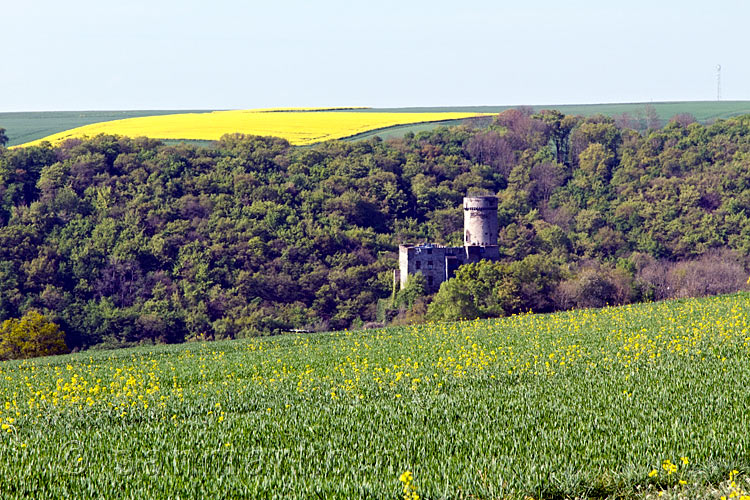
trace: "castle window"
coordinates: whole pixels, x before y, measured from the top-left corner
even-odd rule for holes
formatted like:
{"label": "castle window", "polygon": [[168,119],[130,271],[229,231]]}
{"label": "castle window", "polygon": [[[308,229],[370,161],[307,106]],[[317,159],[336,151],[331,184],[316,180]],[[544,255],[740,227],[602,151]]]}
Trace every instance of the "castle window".
{"label": "castle window", "polygon": [[429,260],[427,264],[428,264],[428,269],[433,269],[433,261],[431,260]]}
{"label": "castle window", "polygon": [[430,248],[431,249],[427,249],[427,254],[430,255],[432,254],[432,249]]}
{"label": "castle window", "polygon": [[428,276],[428,285],[431,286],[433,285],[434,281],[434,280],[433,276]]}
{"label": "castle window", "polygon": [[415,268],[417,269],[421,269],[421,261],[417,260],[415,264]]}

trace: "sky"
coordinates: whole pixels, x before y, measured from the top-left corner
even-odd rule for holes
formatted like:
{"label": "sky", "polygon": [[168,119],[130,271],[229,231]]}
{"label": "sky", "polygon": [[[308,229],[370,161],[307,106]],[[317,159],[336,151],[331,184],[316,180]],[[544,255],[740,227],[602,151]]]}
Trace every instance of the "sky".
{"label": "sky", "polygon": [[642,1],[528,0],[504,1],[382,0],[375,2],[324,0],[293,1],[165,0],[132,0],[113,2],[101,0],[6,0],[0,3],[0,111],[195,109],[241,109],[271,107],[371,106],[376,107],[563,104],[703,100],[717,99],[716,67],[721,64],[722,100],[750,100],[750,70],[746,24],[750,16],[750,2],[722,0]]}

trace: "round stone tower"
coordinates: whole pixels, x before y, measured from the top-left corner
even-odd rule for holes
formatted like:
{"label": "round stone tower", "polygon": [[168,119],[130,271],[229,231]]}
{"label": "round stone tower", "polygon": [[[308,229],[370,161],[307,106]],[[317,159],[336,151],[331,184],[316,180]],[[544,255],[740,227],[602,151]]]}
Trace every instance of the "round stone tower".
{"label": "round stone tower", "polygon": [[463,201],[464,215],[464,246],[497,246],[498,242],[498,199],[494,196],[476,196],[474,197],[464,197]]}

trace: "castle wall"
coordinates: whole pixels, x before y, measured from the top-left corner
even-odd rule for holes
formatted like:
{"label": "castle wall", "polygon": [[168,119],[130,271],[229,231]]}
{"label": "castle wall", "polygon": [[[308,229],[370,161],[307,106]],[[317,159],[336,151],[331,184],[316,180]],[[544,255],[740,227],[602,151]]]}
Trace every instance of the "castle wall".
{"label": "castle wall", "polygon": [[409,275],[421,272],[426,278],[428,294],[437,292],[441,283],[452,277],[454,272],[459,266],[467,263],[499,259],[498,235],[497,198],[493,196],[464,197],[464,247],[446,247],[430,244],[410,246],[399,245],[399,273],[400,289],[404,288]]}
{"label": "castle wall", "polygon": [[422,273],[426,279],[427,283],[428,292],[432,293],[438,290],[441,283],[446,280],[446,251],[450,254],[460,253],[461,247],[457,248],[445,247],[431,245],[409,246],[400,245],[399,250],[399,257],[400,277],[401,289],[405,286],[408,275],[414,274],[418,272]]}
{"label": "castle wall", "polygon": [[409,251],[410,247],[403,245],[399,245],[399,271],[400,285],[399,289],[403,289],[405,287],[408,276],[410,272],[409,263]]}

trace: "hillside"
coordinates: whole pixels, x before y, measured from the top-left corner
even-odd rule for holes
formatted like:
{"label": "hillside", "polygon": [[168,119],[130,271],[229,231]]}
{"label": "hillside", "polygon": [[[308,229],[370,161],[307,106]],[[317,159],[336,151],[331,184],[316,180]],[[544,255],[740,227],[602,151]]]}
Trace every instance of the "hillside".
{"label": "hillside", "polygon": [[0,113],[0,127],[5,128],[9,141],[7,146],[15,146],[41,139],[44,137],[74,128],[90,124],[106,121],[145,116],[166,115],[181,112],[191,112],[198,113],[203,111],[195,110],[191,111],[159,110],[142,110],[138,111],[67,111],[45,112],[22,112]]}
{"label": "hillside", "polygon": [[[649,127],[648,121],[649,109],[653,110],[653,117],[662,125],[668,122],[672,117],[682,114],[690,114],[701,123],[708,123],[720,119],[725,119],[750,113],[750,101],[684,101],[675,102],[623,103],[568,105],[535,105],[529,107],[536,112],[546,109],[556,110],[567,115],[579,115],[585,117],[603,115],[625,121],[627,126],[644,130]],[[407,133],[417,133],[435,128],[432,124],[406,125],[371,131],[346,139],[350,140],[359,140],[379,136],[385,139],[402,137]],[[458,111],[485,113],[500,113],[518,106],[470,106],[468,107],[442,107],[386,108],[381,111],[437,112]],[[447,126],[461,124],[457,121],[440,124]]]}
{"label": "hillside", "polygon": [[241,133],[282,138],[294,145],[306,145],[353,136],[368,131],[406,124],[417,124],[429,122],[441,122],[476,117],[477,113],[435,112],[406,112],[386,113],[374,112],[364,113],[356,109],[325,109],[265,109],[166,114],[136,117],[90,124],[46,136],[39,140],[25,143],[20,146],[34,146],[46,140],[54,145],[72,138],[93,137],[100,134],[120,135],[132,137],[148,137],[154,139],[198,141],[216,141],[226,134]]}
{"label": "hillside", "polygon": [[0,423],[0,490],[4,499],[107,496],[114,491],[119,499],[173,498],[177,490],[214,498],[398,498],[406,484],[422,498],[645,498],[716,498],[750,490],[744,475],[728,481],[731,470],[750,471],[748,393],[750,382],[750,294],[739,294],[699,300],[684,300],[544,315],[521,315],[503,319],[170,346],[156,346],[0,363]]}
{"label": "hillside", "polygon": [[[301,328],[312,330],[349,327],[378,319],[411,322],[586,307],[736,291],[746,286],[750,243],[750,116],[709,125],[674,123],[644,135],[619,127],[607,117],[574,118],[552,113],[537,115],[507,110],[487,128],[441,128],[393,141],[330,142],[307,148],[294,148],[281,139],[228,136],[210,149],[107,136],[52,146],[0,150],[0,319],[17,318],[35,308],[63,327],[70,349],[96,345],[121,346],[144,341],[177,342],[198,338],[236,338]],[[416,289],[389,302],[398,244],[423,241],[454,245],[462,241],[461,200],[465,194],[478,191],[498,193],[501,264],[467,271],[472,286],[459,287],[462,296],[441,296],[438,302],[462,306],[428,311],[431,299]]]}
{"label": "hillside", "polygon": [[[0,127],[6,128],[10,147],[31,142],[69,130],[91,124],[136,117],[167,115],[182,113],[209,113],[209,110],[196,111],[184,110],[176,111],[111,111],[0,113]],[[588,116],[602,114],[612,117],[620,117],[626,113],[634,123],[645,119],[648,107],[652,107],[658,119],[665,123],[673,116],[684,113],[691,114],[701,123],[750,113],[750,101],[697,101],[687,102],[624,103],[579,105],[533,105],[534,110],[555,109],[565,114]],[[460,106],[453,107],[375,108],[356,109],[357,112],[368,113],[467,113],[471,114],[488,113],[494,114],[513,108],[513,106]],[[415,133],[433,129],[438,126],[458,125],[461,120],[449,120],[423,124],[393,125],[385,128],[381,127],[353,136],[350,140],[366,139],[377,135],[386,138],[400,138],[406,133]]]}

